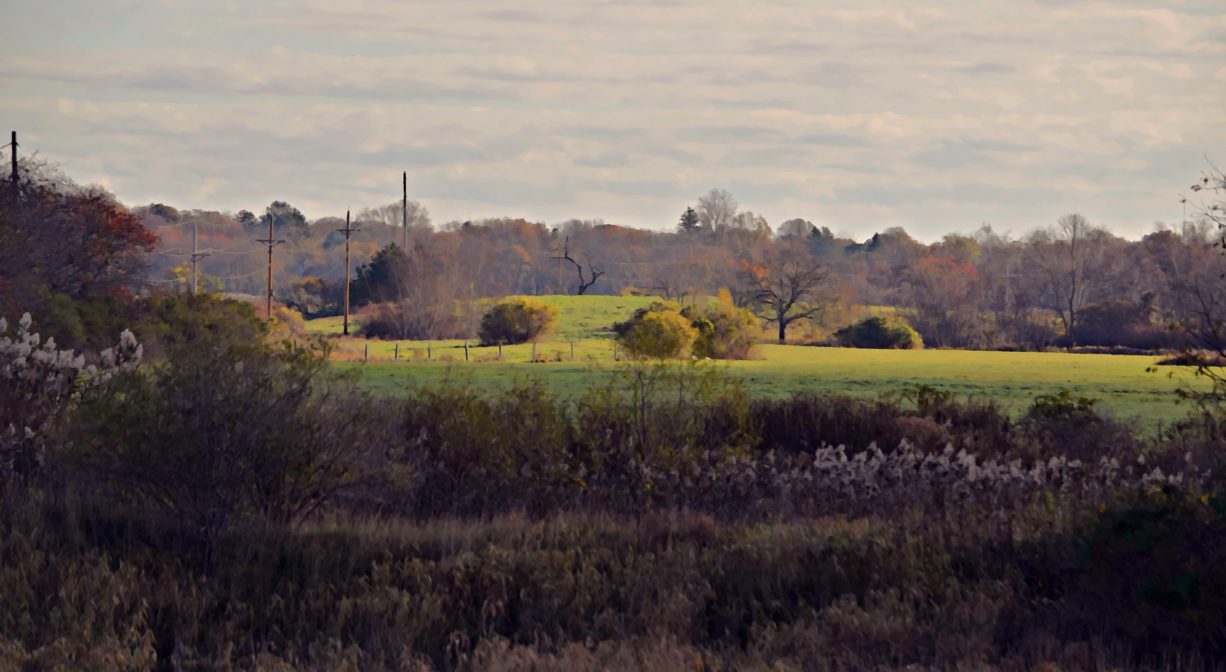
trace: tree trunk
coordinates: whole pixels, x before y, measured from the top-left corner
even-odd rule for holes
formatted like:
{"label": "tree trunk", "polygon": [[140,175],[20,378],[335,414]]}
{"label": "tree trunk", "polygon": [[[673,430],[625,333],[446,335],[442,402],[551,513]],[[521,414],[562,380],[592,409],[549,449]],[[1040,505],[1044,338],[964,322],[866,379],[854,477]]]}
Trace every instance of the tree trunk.
{"label": "tree trunk", "polygon": [[781,317],[778,321],[778,336],[780,344],[786,344],[786,336],[787,320]]}

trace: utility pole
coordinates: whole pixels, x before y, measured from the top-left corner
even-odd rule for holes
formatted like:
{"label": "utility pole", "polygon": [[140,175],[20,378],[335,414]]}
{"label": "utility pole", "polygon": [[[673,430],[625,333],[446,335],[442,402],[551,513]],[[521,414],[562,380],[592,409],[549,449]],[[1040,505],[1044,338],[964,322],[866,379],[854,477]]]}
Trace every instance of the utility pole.
{"label": "utility pole", "polygon": [[344,302],[343,335],[349,335],[350,293],[350,274],[351,270],[350,257],[350,238],[353,233],[361,230],[351,228],[350,219],[350,211],[347,210],[346,215],[345,229],[336,229],[335,231],[342,233],[345,237],[345,277]]}
{"label": "utility pole", "polygon": [[11,173],[10,177],[13,191],[15,197],[19,192],[18,156],[17,154],[18,146],[17,135],[17,131],[11,131]]}
{"label": "utility pole", "polygon": [[192,293],[195,294],[198,292],[198,261],[206,257],[211,256],[210,253],[200,253],[198,247],[198,223],[193,220],[193,251],[190,257],[192,265]]}
{"label": "utility pole", "polygon": [[258,242],[267,244],[268,248],[267,283],[266,308],[266,319],[271,321],[271,308],[273,293],[272,285],[273,271],[273,248],[277,245],[287,242],[284,240],[279,240],[274,238],[274,225],[275,217],[270,211],[267,215],[269,219],[269,230],[267,239],[259,239]]}
{"label": "utility pole", "polygon": [[407,170],[402,175],[402,210],[403,238],[403,250],[407,255],[408,249],[408,231],[407,208]]}

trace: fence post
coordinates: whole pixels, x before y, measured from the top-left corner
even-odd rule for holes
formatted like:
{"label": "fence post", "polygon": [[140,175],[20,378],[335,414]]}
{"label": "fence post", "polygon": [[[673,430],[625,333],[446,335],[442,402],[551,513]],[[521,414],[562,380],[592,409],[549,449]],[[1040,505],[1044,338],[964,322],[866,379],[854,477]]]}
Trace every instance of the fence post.
{"label": "fence post", "polygon": [[574,351],[574,342],[570,340],[570,357],[571,361],[574,361],[575,356]]}
{"label": "fence post", "polygon": [[532,362],[535,362],[537,358],[537,344],[533,340],[531,348],[531,358]]}
{"label": "fence post", "polygon": [[365,364],[368,360],[369,356],[369,343],[364,344],[364,357],[363,361]]}
{"label": "fence post", "polygon": [[468,362],[469,360],[469,346],[467,340],[465,340],[464,343],[464,351],[465,361]]}
{"label": "fence post", "polygon": [[394,357],[394,361],[398,361],[399,355],[399,342],[395,343]]}
{"label": "fence post", "polygon": [[427,357],[428,361],[432,360],[432,343],[431,341],[427,341]]}
{"label": "fence post", "polygon": [[502,345],[502,341],[499,341],[498,346],[498,357],[501,362],[503,358]]}

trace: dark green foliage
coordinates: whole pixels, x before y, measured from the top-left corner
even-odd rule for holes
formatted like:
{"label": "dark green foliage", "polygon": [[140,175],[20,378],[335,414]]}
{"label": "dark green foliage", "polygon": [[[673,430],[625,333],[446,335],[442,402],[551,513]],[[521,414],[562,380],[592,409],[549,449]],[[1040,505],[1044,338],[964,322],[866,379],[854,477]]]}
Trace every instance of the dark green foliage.
{"label": "dark green foliage", "polygon": [[253,230],[258,225],[259,219],[250,211],[242,208],[235,216],[235,221],[246,229]]}
{"label": "dark green foliage", "polygon": [[259,218],[259,224],[263,227],[267,227],[271,219],[275,235],[290,235],[295,236],[310,235],[310,230],[305,215],[295,207],[283,201],[273,201],[266,209],[264,214]]}
{"label": "dark green foliage", "polygon": [[693,233],[699,230],[701,225],[697,212],[691,207],[687,207],[680,218],[677,230],[681,233]]}
{"label": "dark green foliage", "polygon": [[1120,300],[1091,305],[1080,312],[1072,339],[1078,346],[1116,346],[1144,350],[1162,349],[1176,344],[1176,333],[1155,321],[1156,309],[1148,302],[1138,303]]}
{"label": "dark green foliage", "polygon": [[550,329],[557,320],[557,307],[530,298],[512,298],[499,301],[482,317],[479,333],[482,345],[513,344],[524,343],[534,340]]}
{"label": "dark green foliage", "polygon": [[406,283],[410,275],[410,264],[408,256],[400,247],[393,243],[379,250],[369,262],[358,267],[350,289],[351,304],[358,306],[374,303],[396,301],[404,292],[403,283]]}
{"label": "dark green foliage", "polygon": [[316,277],[305,277],[291,285],[286,296],[281,297],[286,306],[300,312],[305,319],[337,315],[343,311],[344,283],[340,281],[331,281]]}
{"label": "dark green foliage", "polygon": [[1081,538],[1073,602],[1085,608],[1085,629],[1101,624],[1144,649],[1183,648],[1217,656],[1226,654],[1226,543],[1226,498],[1220,493],[1199,496],[1173,487],[1141,495],[1106,510]]}
{"label": "dark green foliage", "polygon": [[897,318],[871,317],[856,324],[845,327],[835,332],[835,336],[839,343],[848,347],[879,349],[917,349],[923,347],[923,341],[919,334],[905,322]]}
{"label": "dark green foliage", "polygon": [[155,295],[140,301],[136,311],[140,316],[134,330],[148,357],[159,359],[176,350],[183,357],[191,357],[194,350],[198,356],[204,357],[213,344],[260,344],[268,333],[268,323],[258,315],[253,304],[216,297],[212,293]]}

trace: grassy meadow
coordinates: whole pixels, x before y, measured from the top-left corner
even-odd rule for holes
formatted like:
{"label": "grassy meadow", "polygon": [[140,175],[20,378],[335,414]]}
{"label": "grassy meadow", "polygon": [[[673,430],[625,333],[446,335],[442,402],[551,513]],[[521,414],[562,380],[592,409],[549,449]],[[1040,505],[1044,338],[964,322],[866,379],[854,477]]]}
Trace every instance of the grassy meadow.
{"label": "grassy meadow", "polygon": [[[923,384],[965,397],[992,398],[1012,410],[1024,409],[1038,395],[1070,390],[1077,395],[1099,399],[1117,418],[1134,419],[1150,429],[1186,415],[1187,407],[1176,403],[1176,388],[1199,383],[1189,369],[1169,366],[1151,370],[1158,358],[1148,356],[942,350],[900,351],[762,344],[753,360],[710,363],[741,379],[754,395],[785,396],[801,390],[872,398]],[[562,396],[573,395],[606,381],[626,364],[616,361],[611,326],[653,300],[649,297],[599,296],[539,296],[559,309],[559,325],[535,346],[536,362],[531,344],[504,347],[500,361],[497,347],[479,347],[470,342],[466,361],[463,341],[386,341],[339,337],[341,318],[324,318],[307,322],[310,332],[337,336],[332,365],[341,370],[361,369],[363,387],[381,393],[396,394],[413,385],[450,378],[482,387],[506,388],[518,382],[537,379]]]}

